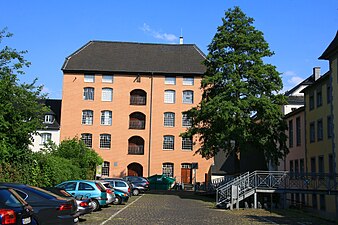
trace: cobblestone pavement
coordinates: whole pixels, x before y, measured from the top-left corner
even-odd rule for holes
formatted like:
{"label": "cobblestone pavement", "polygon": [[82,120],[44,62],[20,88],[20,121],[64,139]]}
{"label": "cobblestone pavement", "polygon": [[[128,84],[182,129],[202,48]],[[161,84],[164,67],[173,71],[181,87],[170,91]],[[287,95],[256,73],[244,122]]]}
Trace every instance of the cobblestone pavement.
{"label": "cobblestone pavement", "polygon": [[191,224],[195,225],[206,224],[219,224],[244,225],[248,224],[252,225],[259,224],[292,224],[307,225],[311,224],[316,225],[330,225],[334,223],[306,215],[284,211],[274,213],[264,210],[254,210],[250,209],[232,210],[234,211],[218,209],[214,207],[214,199],[196,195],[190,192],[175,191],[169,192],[157,192],[147,193],[140,196],[133,196],[127,204],[123,205],[115,205],[104,208],[100,211],[83,216],[80,220],[79,225],[95,225],[128,224],[136,225],[185,224]]}

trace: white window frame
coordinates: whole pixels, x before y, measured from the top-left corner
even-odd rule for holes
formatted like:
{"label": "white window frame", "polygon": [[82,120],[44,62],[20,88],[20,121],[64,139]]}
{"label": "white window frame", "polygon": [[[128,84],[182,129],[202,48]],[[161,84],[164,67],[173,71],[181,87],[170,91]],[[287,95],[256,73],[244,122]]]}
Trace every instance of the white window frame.
{"label": "white window frame", "polygon": [[164,135],[163,138],[163,150],[174,150],[175,138],[173,135]]}
{"label": "white window frame", "polygon": [[174,76],[165,76],[165,80],[164,83],[170,85],[176,85],[176,77]]}
{"label": "white window frame", "polygon": [[101,125],[112,125],[112,111],[108,110],[105,110],[101,111]]}
{"label": "white window frame", "polygon": [[94,100],[94,95],[95,89],[92,87],[85,87],[83,90],[83,100]]}
{"label": "white window frame", "polygon": [[190,138],[188,137],[182,137],[182,150],[186,150],[189,151],[193,150],[193,144],[191,136]]}
{"label": "white window frame", "polygon": [[113,75],[102,75],[102,83],[113,83],[113,79],[114,81]]}
{"label": "white window frame", "polygon": [[95,75],[93,74],[84,74],[84,82],[87,83],[94,83],[95,81]]}
{"label": "white window frame", "polygon": [[172,163],[163,163],[162,166],[162,174],[169,177],[173,177],[174,175],[174,164]]}
{"label": "white window frame", "polygon": [[104,161],[102,165],[102,176],[108,176],[109,178],[110,163],[111,162],[105,161]]}
{"label": "white window frame", "polygon": [[41,140],[40,145],[42,145],[46,143],[47,143],[47,141],[52,139],[52,134],[50,133],[41,133],[40,136],[41,136]]}
{"label": "white window frame", "polygon": [[93,123],[93,111],[91,110],[83,110],[82,113],[82,124],[85,125],[92,125]]}
{"label": "white window frame", "polygon": [[192,119],[188,117],[189,116],[185,113],[182,113],[182,127],[191,127],[192,125]]}
{"label": "white window frame", "polygon": [[55,120],[54,115],[48,114],[47,113],[44,117],[44,123],[49,124],[53,124],[54,122],[54,118]]}
{"label": "white window frame", "polygon": [[194,85],[194,77],[186,76],[184,76],[183,79],[183,85],[192,86]]}
{"label": "white window frame", "polygon": [[113,98],[113,89],[111,88],[102,88],[102,92],[101,99],[103,101],[111,102]]}
{"label": "white window frame", "polygon": [[91,148],[92,146],[92,134],[90,133],[82,133],[81,135],[81,139],[85,144],[87,147]]}
{"label": "white window frame", "polygon": [[103,149],[110,149],[111,147],[111,135],[109,134],[100,134],[100,148]]}
{"label": "white window frame", "polygon": [[175,90],[165,90],[164,97],[164,103],[170,104],[174,104],[175,102]]}
{"label": "white window frame", "polygon": [[182,102],[185,104],[193,104],[194,96],[194,92],[190,90],[184,90],[182,96]]}
{"label": "white window frame", "polygon": [[174,127],[175,125],[175,113],[171,112],[165,112],[164,115],[164,126],[167,127]]}

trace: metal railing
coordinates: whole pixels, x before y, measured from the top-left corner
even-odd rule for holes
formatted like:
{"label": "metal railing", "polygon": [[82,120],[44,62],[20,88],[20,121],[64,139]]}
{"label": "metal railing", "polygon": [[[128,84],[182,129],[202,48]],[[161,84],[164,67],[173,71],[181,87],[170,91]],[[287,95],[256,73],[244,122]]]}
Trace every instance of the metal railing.
{"label": "metal railing", "polygon": [[139,155],[143,155],[144,153],[144,146],[129,146],[128,149],[128,154]]}

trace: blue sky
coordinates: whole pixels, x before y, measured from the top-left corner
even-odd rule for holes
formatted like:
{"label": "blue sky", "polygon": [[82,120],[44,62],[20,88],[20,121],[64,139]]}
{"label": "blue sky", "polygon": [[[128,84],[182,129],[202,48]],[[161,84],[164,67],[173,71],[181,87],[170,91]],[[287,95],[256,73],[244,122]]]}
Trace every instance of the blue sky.
{"label": "blue sky", "polygon": [[225,12],[234,6],[238,6],[250,17],[255,19],[254,26],[264,33],[265,38],[275,55],[266,61],[273,64],[282,75],[285,90],[290,89],[312,73],[312,68],[320,65],[324,74],[328,69],[328,62],[318,59],[334,37],[338,28],[338,0],[228,0],[224,1],[218,0],[182,0],[160,1],[151,0],[137,1],[125,0],[121,1],[103,0],[44,0],[1,0],[0,29],[8,26],[8,31],[14,34],[12,38],[4,40],[0,44],[0,48],[7,45],[18,50],[27,50],[26,59],[33,64],[26,70],[26,74],[19,79],[23,82],[30,82],[38,77],[38,84],[44,85],[44,92],[48,93],[49,98],[61,99],[62,95],[62,74],[61,67],[66,57],[91,40],[121,41],[153,43],[178,43],[182,31],[185,44],[195,44],[207,55],[207,49]]}

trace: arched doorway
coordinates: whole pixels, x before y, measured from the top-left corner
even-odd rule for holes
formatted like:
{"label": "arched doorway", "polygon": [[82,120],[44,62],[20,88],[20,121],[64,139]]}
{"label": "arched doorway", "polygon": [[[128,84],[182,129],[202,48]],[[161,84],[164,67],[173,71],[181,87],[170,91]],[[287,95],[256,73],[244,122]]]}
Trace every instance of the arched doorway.
{"label": "arched doorway", "polygon": [[127,168],[128,170],[128,176],[143,176],[143,166],[138,163],[133,163],[129,164]]}

